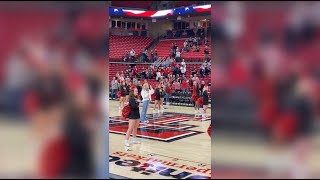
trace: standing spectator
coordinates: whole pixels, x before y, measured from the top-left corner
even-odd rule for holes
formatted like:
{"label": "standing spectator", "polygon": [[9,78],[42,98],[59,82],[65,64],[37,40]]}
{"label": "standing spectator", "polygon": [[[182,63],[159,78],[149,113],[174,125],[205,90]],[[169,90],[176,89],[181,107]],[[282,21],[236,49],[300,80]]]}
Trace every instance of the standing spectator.
{"label": "standing spectator", "polygon": [[128,61],[129,59],[129,52],[127,50],[126,53],[124,61]]}
{"label": "standing spectator", "polygon": [[204,55],[205,60],[208,60],[209,55],[208,57],[209,54],[209,51],[208,46],[205,46],[204,53],[205,57]]}
{"label": "standing spectator", "polygon": [[207,37],[205,37],[204,42],[205,46],[208,46],[208,41]]}
{"label": "standing spectator", "polygon": [[202,65],[200,68],[200,78],[204,78],[205,71],[205,67]]}
{"label": "standing spectator", "polygon": [[178,81],[177,79],[173,84],[173,87],[175,91],[181,91],[181,86],[179,82]]}
{"label": "standing spectator", "polygon": [[117,99],[116,94],[117,96],[117,92],[119,88],[119,84],[115,77],[113,77],[113,80],[111,82],[111,98],[113,99]]}
{"label": "standing spectator", "polygon": [[166,103],[167,107],[169,105],[170,101],[169,102],[172,92],[172,88],[169,82],[168,82],[166,86],[165,84],[166,89],[165,90],[166,96],[165,94]]}
{"label": "standing spectator", "polygon": [[200,37],[197,37],[197,46],[200,46],[201,45],[201,41]]}
{"label": "standing spectator", "polygon": [[176,50],[176,54],[175,58],[176,56],[176,61],[179,62],[180,62],[181,58],[181,53],[178,47]]}
{"label": "standing spectator", "polygon": [[[140,81],[138,81],[136,87],[138,90],[138,94],[140,98],[141,96],[142,86]],[[142,99],[141,98],[141,100],[142,100]]]}
{"label": "standing spectator", "polygon": [[142,62],[146,62],[148,58],[148,51],[146,48],[142,53]]}
{"label": "standing spectator", "polygon": [[119,80],[120,76],[119,72],[117,72],[115,78],[117,80]]}
{"label": "standing spectator", "polygon": [[183,80],[182,81],[182,92],[187,93],[188,91],[188,83],[186,79],[185,79]]}
{"label": "standing spectator", "polygon": [[193,76],[191,74],[190,77],[188,80],[189,87],[192,87],[193,85],[193,79],[192,81]]}
{"label": "standing spectator", "polygon": [[187,52],[187,47],[188,43],[186,39],[185,42],[183,44],[183,51],[186,52]]}
{"label": "standing spectator", "polygon": [[157,70],[156,75],[156,80],[159,81],[160,81],[161,75],[161,74],[160,70]]}
{"label": "standing spectator", "polygon": [[193,78],[195,74],[197,74],[196,66],[195,68],[194,66],[191,72]]}
{"label": "standing spectator", "polygon": [[132,82],[136,87],[138,85],[138,81],[137,78],[134,77],[132,81]]}
{"label": "standing spectator", "polygon": [[144,79],[146,78],[146,71],[144,67],[143,66],[142,71],[140,75],[141,78]]}
{"label": "standing spectator", "polygon": [[135,59],[135,52],[133,48],[130,52],[131,59],[132,63]]}
{"label": "standing spectator", "polygon": [[156,61],[158,58],[158,54],[157,49],[155,49],[154,54],[153,61]]}
{"label": "standing spectator", "polygon": [[164,73],[163,74],[165,78],[168,78],[169,73],[170,75],[170,71],[169,67],[168,67],[164,69]]}
{"label": "standing spectator", "polygon": [[181,63],[181,66],[180,69],[183,76],[186,72],[186,63],[184,62],[184,58]]}

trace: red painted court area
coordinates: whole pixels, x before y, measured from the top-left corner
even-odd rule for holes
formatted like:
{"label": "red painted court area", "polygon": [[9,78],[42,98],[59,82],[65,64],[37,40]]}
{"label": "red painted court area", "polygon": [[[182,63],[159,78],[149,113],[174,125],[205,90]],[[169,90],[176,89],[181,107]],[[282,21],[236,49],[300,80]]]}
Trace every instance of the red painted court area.
{"label": "red painted court area", "polygon": [[[149,114],[149,119],[150,123],[141,123],[138,129],[138,137],[143,138],[157,140],[166,142],[170,142],[191,136],[203,133],[204,132],[194,131],[191,129],[198,126],[183,124],[183,123],[188,121],[192,121],[197,120],[191,115],[186,115],[175,113],[165,113],[160,116],[155,117]],[[128,128],[128,120],[124,120],[123,118],[119,117],[111,117],[109,122],[110,128],[111,133],[121,134],[125,134]],[[210,116],[208,119],[210,120]]]}

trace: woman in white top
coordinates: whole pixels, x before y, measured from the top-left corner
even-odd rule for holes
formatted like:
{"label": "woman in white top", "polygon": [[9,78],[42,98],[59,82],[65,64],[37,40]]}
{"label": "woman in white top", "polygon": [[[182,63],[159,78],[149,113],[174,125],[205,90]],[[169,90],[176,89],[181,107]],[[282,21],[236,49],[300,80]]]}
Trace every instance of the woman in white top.
{"label": "woman in white top", "polygon": [[186,64],[184,59],[182,59],[181,65],[180,69],[182,74],[185,74],[186,72]]}
{"label": "woman in white top", "polygon": [[142,109],[141,113],[140,120],[142,123],[147,123],[149,122],[146,117],[149,104],[151,99],[151,96],[154,92],[154,90],[151,85],[149,89],[149,85],[148,83],[144,83],[142,89],[141,93],[142,99]]}
{"label": "woman in white top", "polygon": [[156,80],[159,81],[161,77],[161,72],[159,71],[157,71],[156,76]]}

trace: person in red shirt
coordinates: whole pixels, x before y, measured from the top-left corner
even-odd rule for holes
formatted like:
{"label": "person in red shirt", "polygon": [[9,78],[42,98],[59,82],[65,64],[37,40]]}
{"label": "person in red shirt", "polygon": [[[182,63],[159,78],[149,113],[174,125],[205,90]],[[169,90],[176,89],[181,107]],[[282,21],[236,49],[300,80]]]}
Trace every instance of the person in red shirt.
{"label": "person in red shirt", "polygon": [[188,83],[186,79],[185,78],[182,82],[182,87],[181,85],[182,89],[182,92],[187,93],[188,91]]}
{"label": "person in red shirt", "polygon": [[168,73],[169,75],[170,71],[168,67],[164,69],[163,74],[165,78],[168,78]]}
{"label": "person in red shirt", "polygon": [[175,82],[173,84],[174,87],[173,87],[175,91],[181,91],[181,87],[179,82],[177,81],[179,80],[175,80]]}
{"label": "person in red shirt", "polygon": [[165,91],[166,95],[165,93],[166,105],[168,106],[170,102],[169,101],[170,98],[172,93],[172,87],[170,83],[168,81]]}

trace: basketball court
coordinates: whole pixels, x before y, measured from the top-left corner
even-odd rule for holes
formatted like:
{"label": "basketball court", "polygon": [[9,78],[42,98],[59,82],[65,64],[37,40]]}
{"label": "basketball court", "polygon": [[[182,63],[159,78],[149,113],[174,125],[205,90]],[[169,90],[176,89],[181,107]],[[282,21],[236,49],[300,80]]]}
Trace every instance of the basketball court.
{"label": "basketball court", "polygon": [[138,132],[138,138],[141,144],[135,144],[128,147],[124,147],[124,135],[127,129],[128,124],[128,120],[123,120],[120,116],[118,106],[120,102],[110,100],[109,110],[110,114],[109,125],[110,140],[109,142],[110,158],[109,166],[111,174],[127,178],[138,178],[145,179],[149,178],[182,179],[190,178],[195,179],[211,179],[211,140],[207,133],[211,120],[211,111],[209,108],[206,115],[209,117],[203,120],[194,117],[194,107],[175,106],[171,105],[165,110],[163,114],[152,114],[153,104],[150,104],[148,112],[149,123],[141,123]]}

